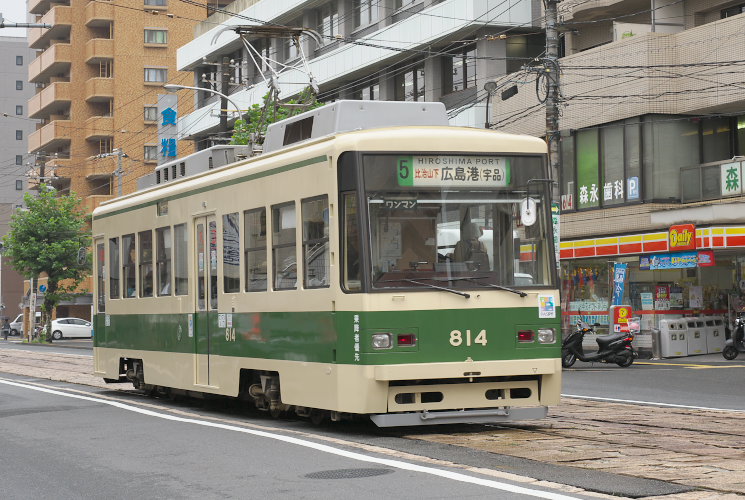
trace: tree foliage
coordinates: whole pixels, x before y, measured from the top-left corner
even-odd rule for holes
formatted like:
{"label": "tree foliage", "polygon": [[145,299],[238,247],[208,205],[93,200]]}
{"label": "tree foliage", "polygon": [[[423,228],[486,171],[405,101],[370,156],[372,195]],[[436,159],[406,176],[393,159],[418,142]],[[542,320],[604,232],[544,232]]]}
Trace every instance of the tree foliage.
{"label": "tree foliage", "polygon": [[86,215],[80,208],[80,199],[74,195],[58,196],[54,190],[42,184],[37,197],[28,192],[23,198],[27,209],[18,211],[11,217],[10,230],[3,239],[5,254],[14,268],[26,278],[37,278],[43,275],[47,277],[47,286],[42,307],[42,321],[46,324],[47,340],[51,338],[51,313],[62,300],[73,294],[82,281],[90,274],[91,268],[88,251],[91,241]]}
{"label": "tree foliage", "polygon": [[248,109],[243,118],[236,120],[234,124],[234,131],[230,144],[246,145],[252,142],[262,143],[267,129],[268,125],[300,113],[323,106],[323,103],[316,101],[312,96],[311,88],[305,88],[296,99],[291,99],[284,104],[294,105],[305,103],[308,105],[301,108],[284,107],[280,104],[275,105],[270,91],[263,96],[263,104],[254,104]]}

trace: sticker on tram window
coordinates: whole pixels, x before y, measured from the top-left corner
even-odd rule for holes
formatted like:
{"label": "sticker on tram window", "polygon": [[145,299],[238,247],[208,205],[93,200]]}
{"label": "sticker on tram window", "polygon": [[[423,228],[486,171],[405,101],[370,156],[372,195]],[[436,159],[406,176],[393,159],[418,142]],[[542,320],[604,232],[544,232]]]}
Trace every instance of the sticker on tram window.
{"label": "sticker on tram window", "polygon": [[417,209],[417,200],[408,200],[396,199],[394,200],[383,200],[383,207],[386,209]]}
{"label": "sticker on tram window", "polygon": [[504,187],[510,185],[510,159],[490,156],[470,156],[436,155],[416,156],[402,156],[397,158],[396,163],[398,185],[403,186],[448,187]]}

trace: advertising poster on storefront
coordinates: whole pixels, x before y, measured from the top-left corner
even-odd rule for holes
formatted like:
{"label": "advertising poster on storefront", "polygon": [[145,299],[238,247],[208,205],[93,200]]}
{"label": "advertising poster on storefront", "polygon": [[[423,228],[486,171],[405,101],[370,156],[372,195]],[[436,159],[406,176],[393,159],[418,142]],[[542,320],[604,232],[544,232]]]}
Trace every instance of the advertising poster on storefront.
{"label": "advertising poster on storefront", "polygon": [[624,294],[624,287],[626,276],[627,264],[623,263],[615,263],[614,267],[613,290],[612,305],[620,305],[622,302]]}
{"label": "advertising poster on storefront", "polygon": [[669,310],[670,306],[670,289],[669,285],[656,285],[655,288],[655,310]]}
{"label": "advertising poster on storefront", "polygon": [[693,268],[697,267],[698,263],[698,252],[676,252],[678,253],[663,254],[647,256],[641,256],[639,263],[640,270],[653,270],[670,269]]}
{"label": "advertising poster on storefront", "polygon": [[698,309],[703,307],[703,286],[691,286],[689,289],[689,304],[690,308],[694,309]]}

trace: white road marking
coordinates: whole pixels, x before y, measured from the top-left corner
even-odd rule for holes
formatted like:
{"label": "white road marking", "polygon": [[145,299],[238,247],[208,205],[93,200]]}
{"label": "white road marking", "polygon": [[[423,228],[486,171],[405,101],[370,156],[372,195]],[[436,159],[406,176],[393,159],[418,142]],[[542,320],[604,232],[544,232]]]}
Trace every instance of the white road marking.
{"label": "white road marking", "polygon": [[116,401],[112,401],[89,396],[84,396],[46,388],[0,379],[0,383],[21,388],[107,405],[148,416],[167,420],[244,433],[284,442],[355,460],[383,465],[403,470],[413,471],[471,484],[478,485],[513,493],[552,500],[576,500],[578,497],[557,493],[541,491],[492,480],[469,476],[465,474],[418,465],[402,461],[375,457],[356,452],[348,451],[294,437],[262,431],[195,419],[179,417],[141,408]]}
{"label": "white road marking", "polygon": [[611,398],[601,397],[587,396],[568,394],[560,394],[563,397],[582,399],[598,401],[613,402],[644,405],[665,407],[686,409],[690,409],[712,411],[725,411],[730,412],[745,413],[745,410],[696,406],[646,401],[631,400]]}

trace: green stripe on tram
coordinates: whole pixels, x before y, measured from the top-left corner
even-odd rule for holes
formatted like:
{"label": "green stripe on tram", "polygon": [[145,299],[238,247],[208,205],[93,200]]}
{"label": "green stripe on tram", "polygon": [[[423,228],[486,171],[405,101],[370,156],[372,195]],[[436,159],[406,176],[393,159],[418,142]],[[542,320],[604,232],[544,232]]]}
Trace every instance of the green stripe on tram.
{"label": "green stripe on tram", "polygon": [[[218,313],[213,313],[210,320],[209,351],[213,355],[346,364],[383,364],[449,362],[522,359],[559,357],[561,344],[558,319],[538,319],[536,307],[506,309],[426,310],[395,312],[388,311],[368,312],[269,312],[233,313],[230,322],[225,314],[223,328],[218,327]],[[98,347],[183,353],[208,353],[207,336],[201,334],[207,327],[206,313],[192,313],[151,315],[111,315],[108,328],[103,314],[96,315],[94,345]],[[557,329],[556,343],[543,345],[539,343],[517,344],[517,330],[535,330],[552,326]],[[371,334],[383,332],[392,333],[394,347],[384,350],[376,350],[371,348]],[[415,346],[397,346],[397,335],[415,333],[417,341]],[[234,341],[226,330],[231,322],[235,332]],[[189,317],[193,320],[193,336],[189,337]]]}
{"label": "green stripe on tram", "polygon": [[266,171],[248,175],[214,184],[197,188],[181,193],[138,204],[132,206],[96,216],[95,215],[94,220],[100,220],[109,217],[152,206],[156,206],[159,202],[176,200],[205,192],[211,191],[233,185],[281,173],[327,161],[328,157],[325,155],[320,156],[282,166]]}

